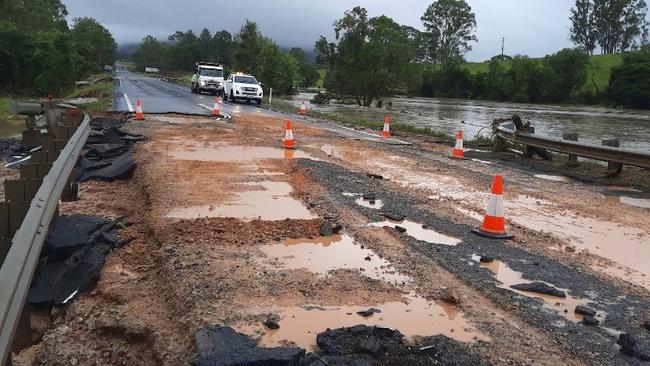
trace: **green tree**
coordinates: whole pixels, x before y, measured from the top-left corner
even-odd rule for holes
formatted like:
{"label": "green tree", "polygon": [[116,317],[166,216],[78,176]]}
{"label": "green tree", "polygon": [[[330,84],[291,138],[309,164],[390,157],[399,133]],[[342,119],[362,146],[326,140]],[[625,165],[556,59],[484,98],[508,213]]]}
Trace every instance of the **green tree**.
{"label": "green tree", "polygon": [[201,60],[201,43],[195,33],[191,30],[187,30],[186,32],[178,31],[176,32],[168,38],[173,43],[169,50],[170,64],[171,67],[176,70],[193,71],[196,66],[196,62]]}
{"label": "green tree", "polygon": [[[545,57],[543,61],[543,67],[547,69],[546,75],[549,85],[548,100],[562,102],[570,99],[572,92],[576,91],[584,85],[586,79],[589,60],[588,56],[582,51],[578,49],[565,49],[555,54]],[[550,75],[554,76],[552,80]]]}
{"label": "green tree", "polygon": [[149,35],[143,39],[141,44],[134,52],[132,57],[137,70],[143,71],[147,67],[156,67],[160,69],[167,69],[168,65],[165,61],[167,58],[167,47],[155,38]]}
{"label": "green tree", "polygon": [[75,18],[73,22],[73,27],[70,33],[74,41],[76,46],[84,49],[83,57],[94,65],[95,70],[99,70],[105,65],[111,65],[116,61],[117,44],[109,31],[100,24],[94,18]]}
{"label": "green tree", "polygon": [[297,78],[298,70],[294,59],[281,51],[277,44],[270,40],[266,39],[262,39],[258,44],[260,45],[260,52],[257,58],[256,75],[258,79],[262,84],[265,89],[273,88],[275,94],[290,94],[294,88],[294,82]]}
{"label": "green tree", "polygon": [[239,32],[234,39],[236,46],[234,54],[235,68],[236,70],[245,71],[251,71],[256,69],[257,57],[261,51],[263,38],[256,23],[246,20]]}
{"label": "green tree", "polygon": [[573,43],[583,48],[587,53],[592,54],[595,48],[598,37],[594,15],[594,5],[593,0],[576,0],[575,5],[571,10],[571,14],[570,19],[572,24],[570,30],[571,34],[570,38]]}
{"label": "green tree", "polygon": [[234,60],[234,51],[235,45],[232,36],[228,31],[222,30],[214,34],[212,41],[213,46],[212,47],[215,61],[225,65],[225,67],[232,67]]}
{"label": "green tree", "polygon": [[212,39],[213,39],[212,35],[208,29],[204,28],[200,34],[198,38],[199,38],[200,48],[200,60],[196,61],[215,61],[213,52],[212,51],[213,44]]}
{"label": "green tree", "polygon": [[303,49],[298,47],[294,47],[290,50],[289,54],[293,57],[297,64],[304,64],[308,63],[306,55]]}
{"label": "green tree", "polygon": [[415,59],[417,48],[414,41],[405,29],[388,17],[384,16],[369,19],[366,10],[360,7],[356,7],[350,11],[346,11],[344,17],[334,23],[337,43],[329,43],[325,37],[321,37],[316,43],[315,47],[318,53],[317,62],[328,65],[328,73],[325,81],[327,89],[341,95],[350,95],[354,97],[359,105],[370,106],[374,100],[391,94],[400,87],[405,88],[404,76],[410,69],[411,62]]}
{"label": "green tree", "polygon": [[623,64],[613,69],[612,72],[608,89],[608,96],[610,100],[616,104],[632,108],[637,108],[650,109],[650,50],[646,47],[640,51],[624,55],[623,60]]}
{"label": "green tree", "polygon": [[646,20],[647,10],[647,5],[645,0],[594,0],[593,15],[599,45],[603,54],[610,54],[623,51],[628,50],[637,46],[647,38],[648,26],[648,21]]}
{"label": "green tree", "polygon": [[427,60],[440,64],[442,71],[442,84],[444,89],[450,78],[450,74],[455,72],[456,67],[462,60],[465,53],[471,50],[471,43],[478,41],[475,32],[477,25],[475,15],[465,0],[439,0],[429,5],[421,19],[425,28],[424,38],[425,54]]}
{"label": "green tree", "polygon": [[66,7],[62,4],[60,0],[31,0],[27,1],[21,0],[2,0],[0,3],[0,23],[4,22],[14,25],[19,31],[34,32],[56,30],[64,32],[68,30],[66,19],[65,19],[68,14]]}

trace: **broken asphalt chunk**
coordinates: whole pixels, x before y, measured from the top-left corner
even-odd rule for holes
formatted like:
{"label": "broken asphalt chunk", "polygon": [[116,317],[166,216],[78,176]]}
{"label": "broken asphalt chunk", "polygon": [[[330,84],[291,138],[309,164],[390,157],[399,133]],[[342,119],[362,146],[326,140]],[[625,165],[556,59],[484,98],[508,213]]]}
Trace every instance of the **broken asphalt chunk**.
{"label": "broken asphalt chunk", "polygon": [[533,283],[528,283],[513,285],[509,287],[517,290],[536,293],[541,294],[548,295],[561,298],[566,298],[566,293],[552,286],[542,282],[531,282]]}

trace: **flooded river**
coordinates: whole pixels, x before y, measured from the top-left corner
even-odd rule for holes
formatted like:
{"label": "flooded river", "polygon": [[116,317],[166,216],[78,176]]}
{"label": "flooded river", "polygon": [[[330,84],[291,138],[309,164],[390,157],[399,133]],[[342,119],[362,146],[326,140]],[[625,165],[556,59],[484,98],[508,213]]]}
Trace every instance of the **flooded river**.
{"label": "flooded river", "polygon": [[[600,145],[603,139],[619,139],[622,147],[650,152],[650,111],[618,109],[596,106],[586,106],[572,105],[563,106],[449,99],[429,98],[392,98],[392,113],[393,121],[407,123],[422,127],[428,127],[452,135],[459,129],[463,129],[468,139],[473,139],[482,127],[489,125],[493,119],[509,117],[517,113],[526,121],[530,121],[538,134],[561,137],[563,133],[579,133],[579,140]],[[308,105],[308,108],[328,113],[338,113],[382,121],[386,108],[352,106],[348,105],[331,104],[322,106]],[[292,97],[291,101],[298,109],[302,99],[310,100],[315,95],[307,92]],[[483,135],[490,134],[490,128],[482,130]]]}

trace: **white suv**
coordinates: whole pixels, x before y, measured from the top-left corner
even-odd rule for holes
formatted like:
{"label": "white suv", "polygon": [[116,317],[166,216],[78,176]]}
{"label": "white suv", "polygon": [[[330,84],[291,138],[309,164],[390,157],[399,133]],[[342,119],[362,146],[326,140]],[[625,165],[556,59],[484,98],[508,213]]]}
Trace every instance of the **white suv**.
{"label": "white suv", "polygon": [[249,102],[254,101],[259,105],[261,104],[263,96],[263,90],[256,78],[250,75],[238,73],[236,74],[231,74],[225,82],[224,95],[224,99],[228,99],[232,102],[236,102],[238,99],[242,100],[246,100]]}

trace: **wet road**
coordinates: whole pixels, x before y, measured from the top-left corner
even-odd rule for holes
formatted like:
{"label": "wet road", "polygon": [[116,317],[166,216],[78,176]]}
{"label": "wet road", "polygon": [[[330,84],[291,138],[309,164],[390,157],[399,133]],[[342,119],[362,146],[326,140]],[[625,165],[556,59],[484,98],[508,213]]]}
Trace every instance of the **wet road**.
{"label": "wet road", "polygon": [[[186,87],[161,80],[157,78],[148,77],[131,72],[118,63],[116,70],[115,84],[113,96],[113,110],[117,112],[134,112],[136,107],[136,100],[141,100],[144,113],[172,113],[187,114],[210,115],[213,107],[214,96],[207,94],[194,94]],[[220,107],[222,112],[232,114],[241,112],[252,113],[262,113],[261,109],[245,104],[238,104],[222,103]]]}
{"label": "wet road", "polygon": [[[158,114],[173,113],[195,115],[210,115],[213,107],[214,96],[206,94],[192,94],[189,88],[179,85],[164,81],[158,78],[148,77],[128,71],[123,65],[117,64],[113,97],[113,112],[134,112],[136,107],[136,101],[141,100],[144,114]],[[401,145],[409,143],[392,138],[384,139],[379,135],[379,131],[373,132],[360,131],[333,123],[333,122],[295,115],[267,109],[249,104],[225,102],[221,101],[220,108],[221,112],[233,116],[241,113],[262,115],[283,118],[298,119],[310,123],[315,127],[335,132],[347,138],[352,138],[386,144]]]}

